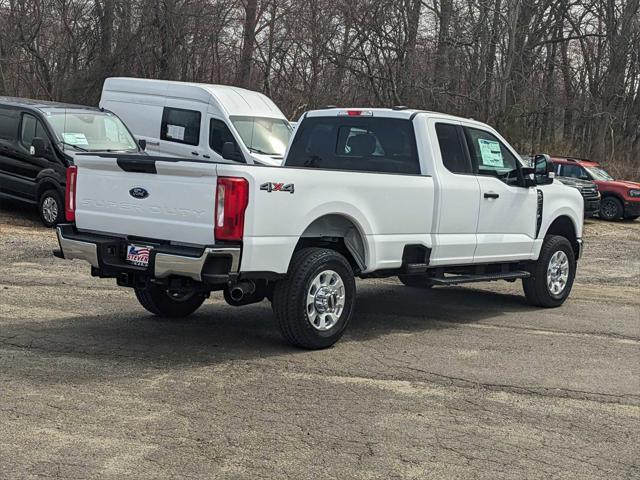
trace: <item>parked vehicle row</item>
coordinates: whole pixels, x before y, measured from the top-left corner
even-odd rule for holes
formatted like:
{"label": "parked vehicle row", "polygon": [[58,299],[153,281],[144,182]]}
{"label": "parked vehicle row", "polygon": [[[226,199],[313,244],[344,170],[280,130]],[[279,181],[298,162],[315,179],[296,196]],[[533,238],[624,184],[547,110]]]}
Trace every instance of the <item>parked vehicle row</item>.
{"label": "parked vehicle row", "polygon": [[[429,112],[401,109],[331,109],[308,112],[298,125],[281,168],[152,156],[143,157],[117,153],[88,153],[76,156],[67,184],[67,221],[57,229],[61,258],[87,260],[93,276],[116,279],[118,285],[133,288],[141,305],[154,314],[172,317],[187,316],[199,308],[212,291],[223,290],[228,304],[239,306],[269,298],[282,334],[292,344],[306,348],[325,348],[336,342],[346,329],[355,305],[355,278],[398,276],[406,286],[423,288],[481,281],[522,280],[527,301],[539,307],[559,307],[570,294],[582,248],[583,200],[578,191],[554,181],[552,160],[545,156],[536,157],[535,168],[526,167],[506,141],[493,128],[476,121]],[[225,147],[222,154],[230,161],[231,150]]]}
{"label": "parked vehicle row", "polygon": [[[60,222],[63,216],[61,205],[64,188],[66,167],[72,164],[76,152],[124,152],[143,155],[145,148],[152,155],[189,158],[209,162],[280,165],[297,122],[289,122],[275,104],[265,95],[236,87],[132,78],[110,78],[105,81],[99,109],[88,107],[24,99],[0,98],[0,197],[16,199],[37,205],[43,224],[52,226]],[[606,220],[624,218],[633,220],[640,216],[640,183],[615,181],[595,162],[558,157],[553,159],[556,166],[556,178],[562,183],[577,189],[584,198],[585,217],[597,215]]]}
{"label": "parked vehicle row", "polygon": [[561,157],[557,157],[552,159],[556,167],[556,171],[558,175],[595,183],[602,195],[599,212],[600,218],[607,220],[626,219],[634,220],[640,217],[640,183],[614,179],[598,162]]}

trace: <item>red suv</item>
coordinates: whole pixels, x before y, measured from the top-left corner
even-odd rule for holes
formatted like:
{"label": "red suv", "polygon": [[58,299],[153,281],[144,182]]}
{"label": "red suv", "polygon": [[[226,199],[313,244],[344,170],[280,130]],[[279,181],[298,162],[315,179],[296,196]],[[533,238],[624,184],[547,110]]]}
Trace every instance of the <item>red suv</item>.
{"label": "red suv", "polygon": [[597,184],[602,196],[600,208],[600,218],[607,220],[612,220],[622,218],[634,220],[640,217],[640,183],[621,180],[615,180],[596,162],[570,158],[555,157],[551,159],[556,166],[556,175],[591,180]]}

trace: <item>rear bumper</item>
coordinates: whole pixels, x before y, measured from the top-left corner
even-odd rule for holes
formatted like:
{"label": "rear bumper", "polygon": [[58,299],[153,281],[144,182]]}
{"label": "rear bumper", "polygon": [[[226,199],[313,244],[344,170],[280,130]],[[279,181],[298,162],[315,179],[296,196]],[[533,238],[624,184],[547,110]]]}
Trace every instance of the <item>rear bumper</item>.
{"label": "rear bumper", "polygon": [[[226,283],[232,275],[237,274],[240,265],[241,247],[236,245],[216,245],[201,247],[186,247],[151,241],[131,240],[117,237],[80,232],[71,223],[57,226],[57,235],[60,249],[53,252],[56,257],[67,259],[83,259],[92,265],[92,275],[107,278],[117,278],[127,284],[146,279],[168,279],[172,277],[183,277],[198,282],[213,284]],[[127,246],[131,243],[149,245],[151,249],[148,267],[142,267],[129,264],[125,259]]]}

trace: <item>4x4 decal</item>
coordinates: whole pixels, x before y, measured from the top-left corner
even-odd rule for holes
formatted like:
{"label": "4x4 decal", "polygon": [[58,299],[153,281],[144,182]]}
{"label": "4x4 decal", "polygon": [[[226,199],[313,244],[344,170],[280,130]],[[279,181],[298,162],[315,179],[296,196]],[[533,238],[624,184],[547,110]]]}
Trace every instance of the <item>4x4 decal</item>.
{"label": "4x4 decal", "polygon": [[288,192],[292,194],[294,193],[294,184],[289,184],[269,182],[261,185],[259,190],[270,192]]}

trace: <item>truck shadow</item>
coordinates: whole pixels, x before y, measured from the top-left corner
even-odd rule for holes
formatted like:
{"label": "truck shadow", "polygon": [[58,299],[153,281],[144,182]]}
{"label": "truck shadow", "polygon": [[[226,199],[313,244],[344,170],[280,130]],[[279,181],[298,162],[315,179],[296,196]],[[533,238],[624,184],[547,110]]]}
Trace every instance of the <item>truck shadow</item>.
{"label": "truck shadow", "polygon": [[[104,365],[105,375],[135,375],[144,370],[219,364],[236,361],[259,361],[265,358],[281,356],[286,364],[293,356],[310,355],[322,358],[340,354],[339,349],[348,342],[348,348],[358,348],[355,342],[365,342],[399,332],[409,333],[452,328],[459,324],[475,322],[516,312],[531,311],[519,296],[461,288],[449,288],[424,291],[388,283],[360,286],[356,312],[344,338],[335,349],[316,352],[309,352],[291,347],[280,337],[268,302],[241,308],[229,307],[217,298],[204,306],[190,318],[181,320],[156,319],[141,309],[127,311],[89,316],[78,316],[40,321],[5,322],[0,337],[0,347],[23,350],[50,358],[73,357],[90,361],[93,367],[87,368],[86,362],[51,362],[51,374],[48,381],[56,381],[57,375],[65,377],[72,375],[77,382],[96,380],[95,368]],[[7,374],[21,376],[30,373],[8,370]],[[113,362],[129,366],[113,369]]]}

